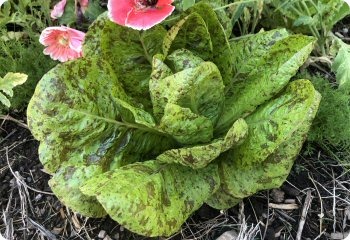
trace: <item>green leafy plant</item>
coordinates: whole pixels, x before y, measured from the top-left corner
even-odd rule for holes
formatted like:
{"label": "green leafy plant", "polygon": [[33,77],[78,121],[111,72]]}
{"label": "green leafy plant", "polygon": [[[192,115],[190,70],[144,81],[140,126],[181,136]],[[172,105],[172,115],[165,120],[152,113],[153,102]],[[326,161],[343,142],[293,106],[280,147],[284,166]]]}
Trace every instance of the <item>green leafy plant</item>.
{"label": "green leafy plant", "polygon": [[311,34],[318,39],[317,45],[318,45],[317,49],[320,55],[324,55],[329,54],[330,46],[329,41],[327,41],[329,34],[336,23],[350,13],[349,5],[343,0],[334,0],[330,1],[326,0],[294,0],[292,1],[272,0],[267,3],[264,13],[265,13],[264,24],[271,27],[285,27],[296,32]]}
{"label": "green leafy plant", "polygon": [[326,79],[321,76],[311,76],[308,74],[304,74],[300,76],[307,77],[311,80],[315,87],[322,95],[322,100],[320,104],[319,110],[316,116],[309,134],[308,139],[309,141],[317,143],[319,146],[324,147],[336,148],[340,150],[344,149],[347,150],[350,146],[350,108],[349,104],[350,98],[349,94],[341,89],[337,88],[336,84],[332,84]]}
{"label": "green leafy plant", "polygon": [[40,142],[39,153],[40,159],[47,171],[54,175],[49,183],[53,191],[65,205],[82,214],[93,218],[108,215],[134,232],[149,236],[168,236],[176,232],[187,218],[205,202],[216,208],[222,209],[234,206],[243,198],[260,190],[280,186],[287,176],[305,138],[318,107],[320,96],[308,79],[289,82],[313,50],[314,38],[301,35],[291,35],[284,29],[256,34],[229,43],[224,30],[216,14],[208,4],[201,2],[188,9],[169,31],[160,26],[141,32],[113,24],[104,13],[92,24],[87,33],[84,45],[84,58],[57,65],[41,79],[28,106],[28,124],[33,134]]}
{"label": "green leafy plant", "polygon": [[[28,76],[24,74],[18,73],[10,73],[12,72],[8,73],[2,78],[0,77],[0,102],[5,105],[5,106],[10,107],[10,100],[5,96],[8,95],[9,97],[13,97],[13,88],[24,83],[27,79]],[[2,90],[3,93],[1,93]]]}
{"label": "green leafy plant", "polygon": [[[14,96],[11,100],[11,109],[21,110],[25,109],[34,91],[36,84],[45,73],[56,64],[48,57],[42,54],[43,46],[38,43],[40,31],[46,27],[51,23],[50,16],[50,1],[42,0],[30,1],[22,0],[20,1],[6,1],[0,9],[0,76],[4,75],[8,72],[21,72],[28,75],[28,79],[23,85],[19,86],[14,89]],[[0,105],[0,113],[8,111],[8,107]]]}

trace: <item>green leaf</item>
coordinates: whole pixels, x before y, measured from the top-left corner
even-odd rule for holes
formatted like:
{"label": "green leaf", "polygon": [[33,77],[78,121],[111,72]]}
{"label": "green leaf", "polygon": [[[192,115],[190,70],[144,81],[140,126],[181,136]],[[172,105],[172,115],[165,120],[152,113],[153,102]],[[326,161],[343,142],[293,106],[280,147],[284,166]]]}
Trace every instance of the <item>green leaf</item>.
{"label": "green leaf", "polygon": [[213,136],[213,125],[211,121],[207,118],[203,116],[198,115],[194,113],[188,108],[184,108],[178,105],[170,103],[167,103],[165,107],[164,114],[160,122],[159,128],[170,135],[180,143],[183,144],[190,144],[203,143],[207,142],[211,140]]}
{"label": "green leaf", "polygon": [[178,163],[195,169],[200,168],[206,167],[209,163],[217,158],[222,153],[228,150],[237,145],[241,144],[247,135],[248,131],[248,127],[246,123],[243,119],[238,119],[233,125],[228,132],[224,138],[217,139],[208,144],[203,145],[199,145],[177,149],[173,149],[166,151],[162,154],[157,157],[156,160],[167,163]]}
{"label": "green leaf", "polygon": [[73,211],[81,214],[88,217],[103,217],[107,214],[102,206],[95,197],[87,196],[82,193],[79,188],[89,179],[95,176],[102,174],[102,170],[100,166],[95,165],[85,166],[71,166],[67,166],[61,167],[58,171],[49,182],[50,187],[54,193],[60,200],[63,204],[70,207]]}
{"label": "green leaf", "polygon": [[211,6],[203,2],[201,2],[188,9],[185,14],[186,16],[169,30],[163,42],[163,52],[165,56],[178,49],[187,49],[199,57],[206,61],[211,61],[216,64],[220,71],[225,85],[229,83],[232,76],[232,53],[223,28]]}
{"label": "green leaf", "polygon": [[230,42],[231,49],[235,54],[233,55],[234,69],[234,75],[236,75],[234,81],[237,81],[239,78],[239,74],[245,74],[249,73],[255,69],[260,62],[262,56],[267,54],[268,51],[279,41],[289,36],[289,35],[286,29],[276,29],[270,31],[262,32],[252,35],[248,35],[243,37],[238,40],[234,40]]}
{"label": "green leaf", "polygon": [[19,73],[15,73],[9,72],[2,79],[0,76],[0,102],[6,106],[6,107],[10,107],[10,104],[11,106],[9,99],[5,96],[8,95],[9,97],[13,97],[13,88],[26,82],[26,81],[28,77],[26,74]]}
{"label": "green leaf", "polygon": [[[306,33],[313,34],[311,30],[313,26],[314,27],[319,30],[323,29],[327,33],[332,30],[333,26],[339,21],[350,13],[349,7],[344,0],[314,0],[312,4],[306,1],[305,1],[300,4],[300,1],[290,1],[274,0],[269,3],[276,9],[272,9],[273,15],[269,17],[274,21],[270,21],[270,27],[276,26],[276,22],[279,24],[283,23],[285,27],[293,28],[294,32],[302,33]],[[283,18],[284,22],[276,21],[277,18]]]}
{"label": "green leaf", "polygon": [[168,31],[164,39],[163,44],[163,52],[166,57],[169,54],[178,49],[187,49],[204,60],[208,60],[212,58],[213,48],[210,34],[206,24],[204,20],[200,15],[196,13],[192,13],[187,16],[181,20]]}
{"label": "green leaf", "polygon": [[287,177],[295,159],[301,148],[318,108],[321,97],[308,80],[299,80],[292,82],[283,94],[276,98],[258,108],[255,113],[245,119],[249,127],[249,135],[245,142],[237,147],[229,151],[221,157],[221,161],[219,166],[220,170],[221,188],[217,192],[207,203],[216,208],[223,209],[231,207],[234,202],[261,190],[279,187]]}
{"label": "green leaf", "polygon": [[305,62],[312,50],[314,45],[314,38],[301,35],[291,35],[279,41],[277,41],[265,55],[261,56],[260,60],[256,62],[256,66],[249,72],[243,73],[238,75],[239,79],[233,82],[229,92],[227,92],[224,106],[223,113],[217,124],[216,129],[217,133],[223,133],[231,126],[234,121],[241,117],[245,117],[256,109],[255,108],[271,98],[286,86],[292,76],[294,76],[301,65]]}
{"label": "green leaf", "polygon": [[64,9],[63,15],[58,19],[60,25],[68,25],[68,26],[73,24],[76,23],[77,17],[75,10],[75,1],[67,1],[67,3]]}
{"label": "green leaf", "polygon": [[232,52],[226,36],[225,31],[218,18],[212,6],[204,2],[200,2],[195,5],[186,12],[191,13],[197,13],[202,16],[205,22],[208,27],[208,30],[210,34],[212,45],[213,50],[213,54],[212,59],[207,60],[211,61],[216,64],[219,69],[226,87],[229,84],[232,78],[232,63],[233,52]]}
{"label": "green leaf", "polygon": [[97,19],[104,11],[104,7],[103,9],[100,5],[100,1],[98,0],[90,0],[87,8],[84,13],[84,17],[85,17],[91,21]]}
{"label": "green leaf", "polygon": [[194,0],[183,0],[182,3],[182,7],[184,11],[191,7],[195,4],[196,1]]}
{"label": "green leaf", "polygon": [[166,61],[167,64],[171,69],[174,73],[179,72],[186,69],[196,67],[205,61],[203,59],[197,56],[190,51],[185,49],[179,49],[174,51],[174,52],[167,56]]}
{"label": "green leaf", "polygon": [[85,37],[83,45],[83,55],[86,56],[95,56],[100,55],[102,54],[101,45],[101,37],[103,29],[106,23],[110,21],[108,16],[108,12],[106,12],[102,14],[90,25]]}
{"label": "green leaf", "polygon": [[224,98],[224,85],[218,68],[212,62],[203,62],[198,67],[186,69],[164,78],[157,78],[159,72],[164,73],[166,77],[170,72],[167,67],[162,64],[159,59],[155,59],[154,73],[155,77],[151,79],[150,86],[151,99],[152,99],[154,114],[158,120],[161,116],[162,117],[165,106],[168,102],[176,104],[184,108],[189,108],[194,113],[205,117],[211,120],[214,125],[221,111]]}
{"label": "green leaf", "polygon": [[196,210],[202,205],[204,201],[216,191],[219,185],[219,181],[217,171],[217,165],[210,165],[203,169],[195,170],[175,164],[162,164],[155,161],[149,161],[142,163],[135,163],[113,171],[107,172],[88,181],[81,187],[82,192],[87,195],[96,197],[112,218],[132,231],[147,236],[169,236],[177,232],[185,220]]}
{"label": "green leaf", "polygon": [[58,65],[46,74],[39,83],[28,107],[28,124],[35,138],[41,141],[40,152],[40,158],[46,169],[50,172],[55,172],[62,162],[68,161],[72,164],[100,164],[107,168],[114,156],[114,150],[118,148],[121,143],[118,139],[121,133],[128,129],[134,129],[151,132],[155,135],[163,134],[149,128],[155,123],[150,115],[132,105],[121,86],[109,64],[101,59],[91,59],[83,58],[77,60]]}
{"label": "green leaf", "polygon": [[349,70],[350,62],[350,45],[346,44],[339,39],[337,39],[337,43],[340,47],[338,52],[333,62],[332,67],[332,71],[336,73],[336,78],[337,82],[339,85],[339,89],[346,89],[350,90],[350,68]]}
{"label": "green leaf", "polygon": [[166,32],[164,28],[159,25],[147,31],[141,32],[128,28],[120,26],[112,22],[107,22],[102,32],[101,45],[103,56],[110,64],[114,70],[128,95],[135,99],[139,106],[138,107],[148,110],[152,109],[152,106],[148,90],[149,88],[149,82],[152,66],[151,66],[153,55],[161,52],[161,46],[162,42],[159,40],[164,38]]}
{"label": "green leaf", "polygon": [[122,133],[118,139],[119,143],[117,148],[115,150],[115,154],[109,168],[111,170],[130,164],[137,162],[142,162],[149,159],[153,159],[160,154],[166,150],[174,148],[179,147],[175,140],[171,137],[164,135],[158,135],[151,132],[144,131],[136,129],[128,129]]}

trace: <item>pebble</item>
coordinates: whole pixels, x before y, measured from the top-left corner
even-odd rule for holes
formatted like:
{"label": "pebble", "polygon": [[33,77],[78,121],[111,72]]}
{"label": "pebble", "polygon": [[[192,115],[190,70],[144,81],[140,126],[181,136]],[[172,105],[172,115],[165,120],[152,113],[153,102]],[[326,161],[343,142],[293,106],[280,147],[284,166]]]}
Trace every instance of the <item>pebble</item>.
{"label": "pebble", "polygon": [[231,230],[233,231],[228,231],[224,233],[215,240],[232,240],[237,238],[238,236],[238,235],[235,231]]}
{"label": "pebble", "polygon": [[98,238],[103,239],[106,237],[106,231],[105,230],[101,230],[98,235]]}
{"label": "pebble", "polygon": [[103,240],[112,240],[112,238],[110,238],[107,234],[104,239],[103,237]]}

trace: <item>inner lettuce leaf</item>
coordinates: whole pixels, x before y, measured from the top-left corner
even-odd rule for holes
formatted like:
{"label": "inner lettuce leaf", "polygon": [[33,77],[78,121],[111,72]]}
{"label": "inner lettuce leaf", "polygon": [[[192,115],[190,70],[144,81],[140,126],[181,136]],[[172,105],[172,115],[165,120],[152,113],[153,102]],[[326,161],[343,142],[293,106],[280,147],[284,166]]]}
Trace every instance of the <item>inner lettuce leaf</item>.
{"label": "inner lettuce leaf", "polygon": [[166,35],[163,42],[163,54],[166,56],[174,51],[178,49],[184,48],[189,50],[206,61],[211,61],[218,66],[224,82],[225,87],[231,81],[232,75],[233,61],[231,48],[229,44],[224,30],[214,10],[206,2],[200,2],[187,10],[185,13],[186,16],[171,28]]}
{"label": "inner lettuce leaf", "polygon": [[110,21],[107,21],[104,26],[100,37],[101,41],[102,57],[108,61],[114,70],[128,95],[132,97],[138,105],[139,108],[143,108],[149,111],[152,107],[148,90],[149,86],[149,80],[152,69],[152,61],[153,55],[162,52],[162,41],[167,31],[161,26],[159,25],[147,31],[140,32],[132,29],[120,26]]}
{"label": "inner lettuce leaf", "polygon": [[178,163],[195,169],[204,167],[214,160],[219,157],[220,154],[242,143],[245,139],[247,135],[248,131],[248,126],[243,119],[238,119],[233,125],[227,133],[225,137],[216,139],[210,143],[201,145],[190,146],[182,148],[168,150],[163,153],[156,158],[157,161],[168,163]]}
{"label": "inner lettuce leaf", "polygon": [[[161,118],[164,113],[164,110],[167,103],[172,103],[182,107],[191,109],[193,113],[210,119],[213,124],[215,124],[221,112],[224,101],[224,87],[222,78],[219,70],[216,65],[211,62],[202,62],[197,67],[187,68],[174,74],[167,76],[169,73],[168,68],[161,63],[159,63],[160,59],[157,59],[153,70],[158,78],[151,78],[150,89],[151,97],[153,105],[154,114]],[[165,73],[163,78],[158,77],[160,72]],[[198,59],[193,60],[189,59],[188,62],[199,62]]]}

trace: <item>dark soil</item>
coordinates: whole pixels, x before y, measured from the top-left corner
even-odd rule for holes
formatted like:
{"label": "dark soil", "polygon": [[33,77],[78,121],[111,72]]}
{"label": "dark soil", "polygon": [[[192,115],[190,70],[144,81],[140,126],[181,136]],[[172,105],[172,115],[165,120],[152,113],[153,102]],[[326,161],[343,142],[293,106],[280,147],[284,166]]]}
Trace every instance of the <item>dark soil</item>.
{"label": "dark soil", "polygon": [[[243,201],[240,205],[223,212],[215,210],[205,205],[201,208],[183,225],[183,229],[176,235],[170,238],[152,238],[156,239],[215,239],[226,231],[235,230],[238,234],[243,225],[247,227],[246,231],[259,224],[255,233],[257,239],[295,239],[299,225],[307,191],[311,191],[313,198],[306,216],[306,220],[302,234],[302,239],[330,239],[332,232],[343,233],[348,231],[350,206],[349,191],[350,187],[349,176],[336,162],[332,162],[325,153],[304,148],[305,154],[298,159],[286,183],[278,190],[261,192]],[[37,155],[38,142],[34,140],[28,129],[12,121],[5,120],[0,123],[0,200],[1,208],[0,233],[17,240],[36,239],[104,239],[153,239],[135,235],[122,227],[108,217],[101,219],[88,219],[72,212],[60,203],[58,199],[52,194],[47,182],[51,177],[43,171]],[[284,210],[271,207],[271,203],[279,204],[287,202],[290,207],[294,202],[297,209],[291,210]],[[15,117],[19,120],[25,122],[19,115]]]}

